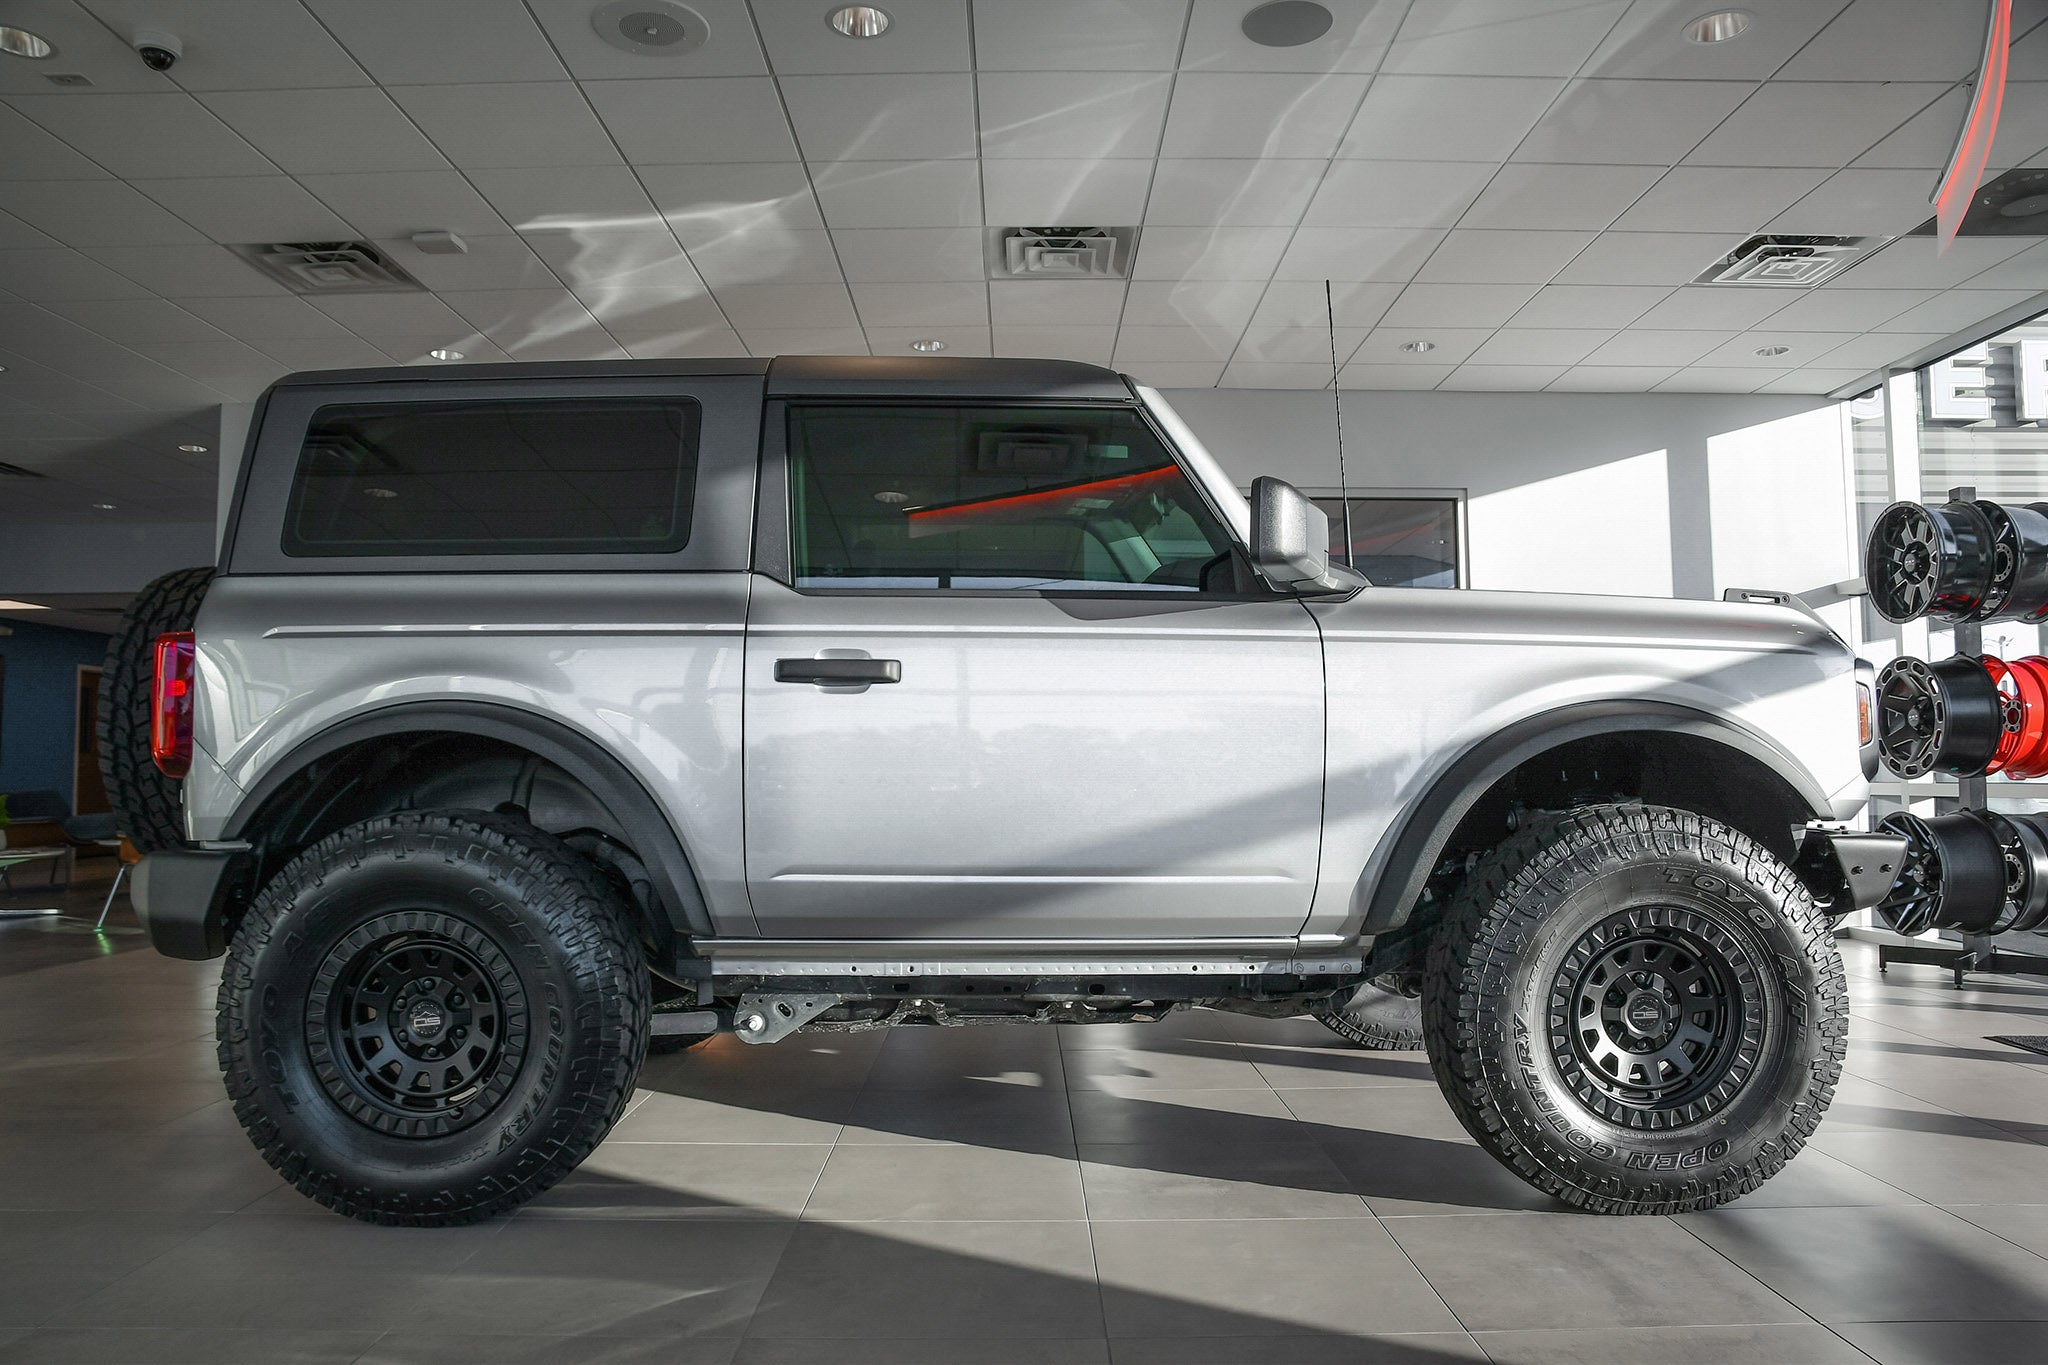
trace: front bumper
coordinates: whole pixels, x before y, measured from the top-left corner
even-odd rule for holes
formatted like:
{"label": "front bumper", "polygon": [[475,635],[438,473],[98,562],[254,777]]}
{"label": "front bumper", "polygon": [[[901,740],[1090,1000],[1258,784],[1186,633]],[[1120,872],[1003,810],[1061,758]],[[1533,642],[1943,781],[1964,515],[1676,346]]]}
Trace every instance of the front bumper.
{"label": "front bumper", "polygon": [[218,850],[185,848],[148,853],[136,866],[130,880],[132,901],[156,951],[169,957],[200,961],[223,955],[226,947],[225,927],[230,906],[245,894],[254,857],[246,850]]}

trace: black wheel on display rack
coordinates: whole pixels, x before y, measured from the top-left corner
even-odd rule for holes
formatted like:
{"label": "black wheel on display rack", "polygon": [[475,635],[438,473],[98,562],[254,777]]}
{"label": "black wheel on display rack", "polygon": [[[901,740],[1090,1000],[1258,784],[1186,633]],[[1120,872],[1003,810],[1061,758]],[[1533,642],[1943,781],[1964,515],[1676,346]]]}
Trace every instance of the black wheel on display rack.
{"label": "black wheel on display rack", "polygon": [[1877,917],[1891,930],[1910,937],[1936,928],[1959,928],[1979,933],[1998,919],[2004,907],[2008,883],[2004,849],[1989,823],[1973,812],[1927,817],[1896,813],[1883,819],[1880,830],[1905,837],[1907,845],[1899,876],[1888,895],[1876,907]]}
{"label": "black wheel on display rack", "polygon": [[[1994,932],[2027,932],[2038,928],[2048,921],[2048,816],[2023,814],[2000,817],[2014,832],[2014,838],[2020,850],[2018,857],[2030,874],[2025,894],[2019,897],[2010,919]],[[2008,865],[2008,903],[2013,904],[2012,890],[2016,879],[2012,865],[2015,860],[2014,845],[2009,842],[2006,846]]]}
{"label": "black wheel on display rack", "polygon": [[1994,565],[1993,527],[1978,505],[1958,502],[1935,507],[1901,501],[1886,508],[1874,524],[1865,549],[1865,573],[1871,605],[1885,620],[1902,623],[1929,616],[1952,621],[1970,619],[1988,593]]}
{"label": "black wheel on display rack", "polygon": [[1981,500],[1974,504],[1991,528],[1991,570],[1984,597],[1969,619],[1980,622],[2030,616],[2048,609],[2048,516],[2042,504],[2012,506]]}
{"label": "black wheel on display rack", "polygon": [[1879,673],[1877,730],[1880,755],[1886,766],[1902,778],[1914,779],[1936,771],[1958,776],[1981,775],[1997,753],[2007,719],[1997,684],[1977,658],[1961,655],[1933,663],[1908,657],[1893,660]]}

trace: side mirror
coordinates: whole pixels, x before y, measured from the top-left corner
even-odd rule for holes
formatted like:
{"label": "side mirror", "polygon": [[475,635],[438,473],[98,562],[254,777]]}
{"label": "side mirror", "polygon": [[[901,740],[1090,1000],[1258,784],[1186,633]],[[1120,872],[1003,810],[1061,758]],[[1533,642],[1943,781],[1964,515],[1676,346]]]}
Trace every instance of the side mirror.
{"label": "side mirror", "polygon": [[1277,586],[1298,591],[1341,591],[1351,586],[1346,575],[1333,572],[1328,553],[1329,517],[1295,487],[1275,477],[1258,477],[1252,484],[1252,526],[1251,555],[1257,571]]}

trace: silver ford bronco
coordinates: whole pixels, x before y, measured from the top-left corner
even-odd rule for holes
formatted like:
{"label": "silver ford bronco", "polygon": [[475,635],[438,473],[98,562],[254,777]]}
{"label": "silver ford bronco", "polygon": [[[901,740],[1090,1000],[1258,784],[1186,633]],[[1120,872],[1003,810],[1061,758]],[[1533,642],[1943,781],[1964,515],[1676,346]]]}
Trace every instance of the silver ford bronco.
{"label": "silver ford bronco", "polygon": [[1159,394],[1111,371],[1067,361],[801,358],[368,369],[286,377],[260,403],[217,568],[170,575],[139,598],[115,644],[104,747],[127,828],[146,849],[135,900],[159,951],[226,960],[218,1003],[219,1056],[236,1111],[263,1156],[309,1197],[379,1223],[456,1224],[517,1207],[578,1166],[622,1113],[645,1055],[724,1034],[769,1045],[799,1030],[1152,1020],[1187,1007],[1320,1018],[1354,1040],[1425,1046],[1437,1080],[1472,1137],[1534,1186],[1574,1205],[1611,1214],[1704,1209],[1753,1189],[1798,1151],[1829,1103],[1846,1043],[1845,991],[1829,918],[1874,903],[1889,884],[1898,841],[1840,829],[1866,802],[1869,691],[1848,648],[1795,599],[1704,602],[1377,587],[1330,558],[1325,516],[1288,484],[1262,477],[1246,498]]}

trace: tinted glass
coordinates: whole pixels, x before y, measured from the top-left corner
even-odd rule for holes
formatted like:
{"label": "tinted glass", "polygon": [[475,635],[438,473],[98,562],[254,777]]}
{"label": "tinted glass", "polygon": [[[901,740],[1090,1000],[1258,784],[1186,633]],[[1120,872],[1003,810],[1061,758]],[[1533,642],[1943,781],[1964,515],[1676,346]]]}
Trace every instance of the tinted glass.
{"label": "tinted glass", "polygon": [[1453,499],[1360,497],[1351,499],[1351,543],[1348,560],[1344,543],[1344,500],[1336,498],[1312,499],[1328,515],[1330,523],[1330,553],[1334,562],[1351,563],[1375,585],[1393,587],[1458,587],[1457,505]]}
{"label": "tinted glass", "polygon": [[1065,408],[804,406],[791,409],[792,567],[798,587],[824,588],[1172,592],[1229,591],[1235,583],[1230,538],[1161,443],[1133,413]]}
{"label": "tinted glass", "polygon": [[294,556],[476,555],[675,552],[687,544],[697,460],[699,409],[692,401],[665,397],[343,405],[320,408],[311,424],[288,505],[283,549]]}

